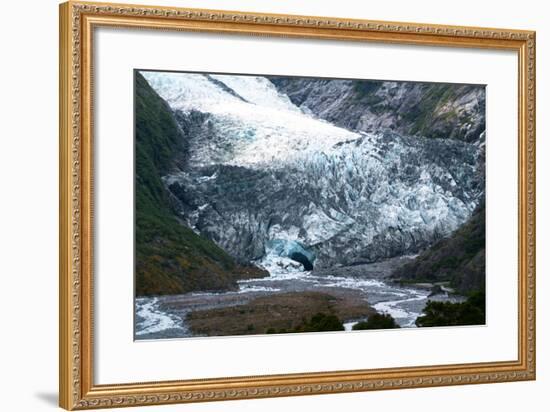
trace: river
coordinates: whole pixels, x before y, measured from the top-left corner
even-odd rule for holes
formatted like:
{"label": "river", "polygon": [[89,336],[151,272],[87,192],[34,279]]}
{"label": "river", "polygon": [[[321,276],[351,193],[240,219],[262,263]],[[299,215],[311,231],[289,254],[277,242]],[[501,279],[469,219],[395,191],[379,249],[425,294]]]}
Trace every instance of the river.
{"label": "river", "polygon": [[[387,278],[388,274],[396,264],[396,258],[383,262],[316,272],[299,270],[295,267],[269,267],[270,277],[238,281],[239,290],[219,293],[201,292],[153,297],[140,297],[135,299],[135,340],[194,337],[185,321],[186,315],[192,311],[244,304],[258,297],[277,293],[292,292],[317,291],[342,295],[359,293],[377,312],[390,314],[401,327],[415,327],[415,320],[421,314],[430,294],[429,288],[397,285]],[[464,298],[444,294],[430,297],[429,299],[459,301]],[[365,319],[344,319],[345,331],[351,331],[354,324]]]}

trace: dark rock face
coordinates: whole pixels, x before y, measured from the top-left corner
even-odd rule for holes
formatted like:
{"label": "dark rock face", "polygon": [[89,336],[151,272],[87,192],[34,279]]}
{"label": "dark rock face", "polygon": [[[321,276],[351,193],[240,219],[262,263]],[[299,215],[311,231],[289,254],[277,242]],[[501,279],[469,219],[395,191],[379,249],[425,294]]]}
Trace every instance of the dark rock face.
{"label": "dark rock face", "polygon": [[260,261],[266,267],[279,258],[295,259],[308,269],[365,263],[421,251],[454,231],[467,220],[484,195],[483,147],[485,120],[483,87],[410,83],[291,79],[237,76],[149,73],[146,79],[174,111],[179,128],[185,132],[186,150],[162,180],[168,191],[171,207],[178,219],[197,233],[214,242],[239,262]]}

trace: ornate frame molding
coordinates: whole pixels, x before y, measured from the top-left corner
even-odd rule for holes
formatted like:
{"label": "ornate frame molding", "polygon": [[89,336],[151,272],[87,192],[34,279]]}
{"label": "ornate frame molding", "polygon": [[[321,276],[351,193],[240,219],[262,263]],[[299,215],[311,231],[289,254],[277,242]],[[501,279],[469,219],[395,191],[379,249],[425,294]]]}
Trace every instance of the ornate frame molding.
{"label": "ornate frame molding", "polygon": [[[60,6],[60,406],[70,410],[77,409],[284,396],[514,381],[535,379],[535,32],[529,31],[298,16],[79,2],[71,1]],[[519,64],[519,127],[518,134],[519,156],[519,309],[518,361],[369,370],[341,371],[331,372],[113,385],[93,385],[92,224],[93,220],[92,67],[93,28],[99,26],[131,27],[167,30],[204,31],[258,35],[402,43],[407,44],[513,50],[517,52]]]}

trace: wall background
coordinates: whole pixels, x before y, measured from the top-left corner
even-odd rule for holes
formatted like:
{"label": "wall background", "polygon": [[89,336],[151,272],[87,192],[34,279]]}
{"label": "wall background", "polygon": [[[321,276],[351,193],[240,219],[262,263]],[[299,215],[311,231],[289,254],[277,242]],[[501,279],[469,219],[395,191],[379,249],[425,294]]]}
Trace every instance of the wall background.
{"label": "wall background", "polygon": [[[35,411],[54,410],[57,406],[57,256],[58,136],[57,78],[58,74],[58,35],[57,0],[28,0],[24,2],[7,2],[2,8],[0,86],[0,311],[0,382],[2,390],[1,409],[8,411]],[[545,3],[529,0],[521,2],[464,0],[446,4],[435,0],[378,2],[283,0],[274,1],[218,0],[133,0],[134,3],[310,15],[321,15],[370,19],[513,28],[537,29],[538,51],[537,59],[538,165],[538,285],[537,321],[538,325],[538,381],[532,382],[378,392],[157,407],[145,409],[164,411],[221,411],[336,410],[357,411],[367,409],[440,411],[463,411],[470,407],[509,411],[528,407],[532,411],[545,410],[542,400],[550,383],[549,330],[549,303],[550,283],[546,275],[550,267],[550,257],[545,251],[549,246],[550,217],[545,211],[550,207],[550,192],[544,178],[550,173],[549,162],[542,157],[549,152],[549,119],[543,114],[550,110],[549,79],[550,38]]]}

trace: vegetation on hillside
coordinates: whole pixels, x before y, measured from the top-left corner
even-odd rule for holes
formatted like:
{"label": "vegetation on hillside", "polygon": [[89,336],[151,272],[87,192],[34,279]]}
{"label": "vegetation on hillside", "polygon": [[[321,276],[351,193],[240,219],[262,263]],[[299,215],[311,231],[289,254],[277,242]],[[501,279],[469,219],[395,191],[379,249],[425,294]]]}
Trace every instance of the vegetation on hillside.
{"label": "vegetation on hillside", "polygon": [[433,301],[428,302],[424,310],[424,314],[416,319],[416,324],[418,327],[449,326],[472,325],[481,325],[485,324],[485,292],[477,292],[472,294],[465,302],[456,303]]}
{"label": "vegetation on hillside", "polygon": [[452,235],[437,242],[412,261],[395,270],[392,277],[406,283],[415,282],[450,282],[450,286],[454,288],[457,292],[466,295],[475,292],[485,290],[485,205],[481,204],[474,212],[468,221],[455,231]]}
{"label": "vegetation on hillside", "polygon": [[225,290],[236,288],[236,279],[266,276],[266,272],[258,268],[239,264],[230,256],[211,241],[201,237],[177,220],[169,205],[169,198],[161,178],[174,167],[175,162],[182,159],[174,159],[174,153],[186,153],[186,136],[178,126],[170,109],[137,71],[135,81],[135,163],[136,167],[135,182],[135,241],[136,263],[136,295],[141,296],[183,293],[198,290]]}

